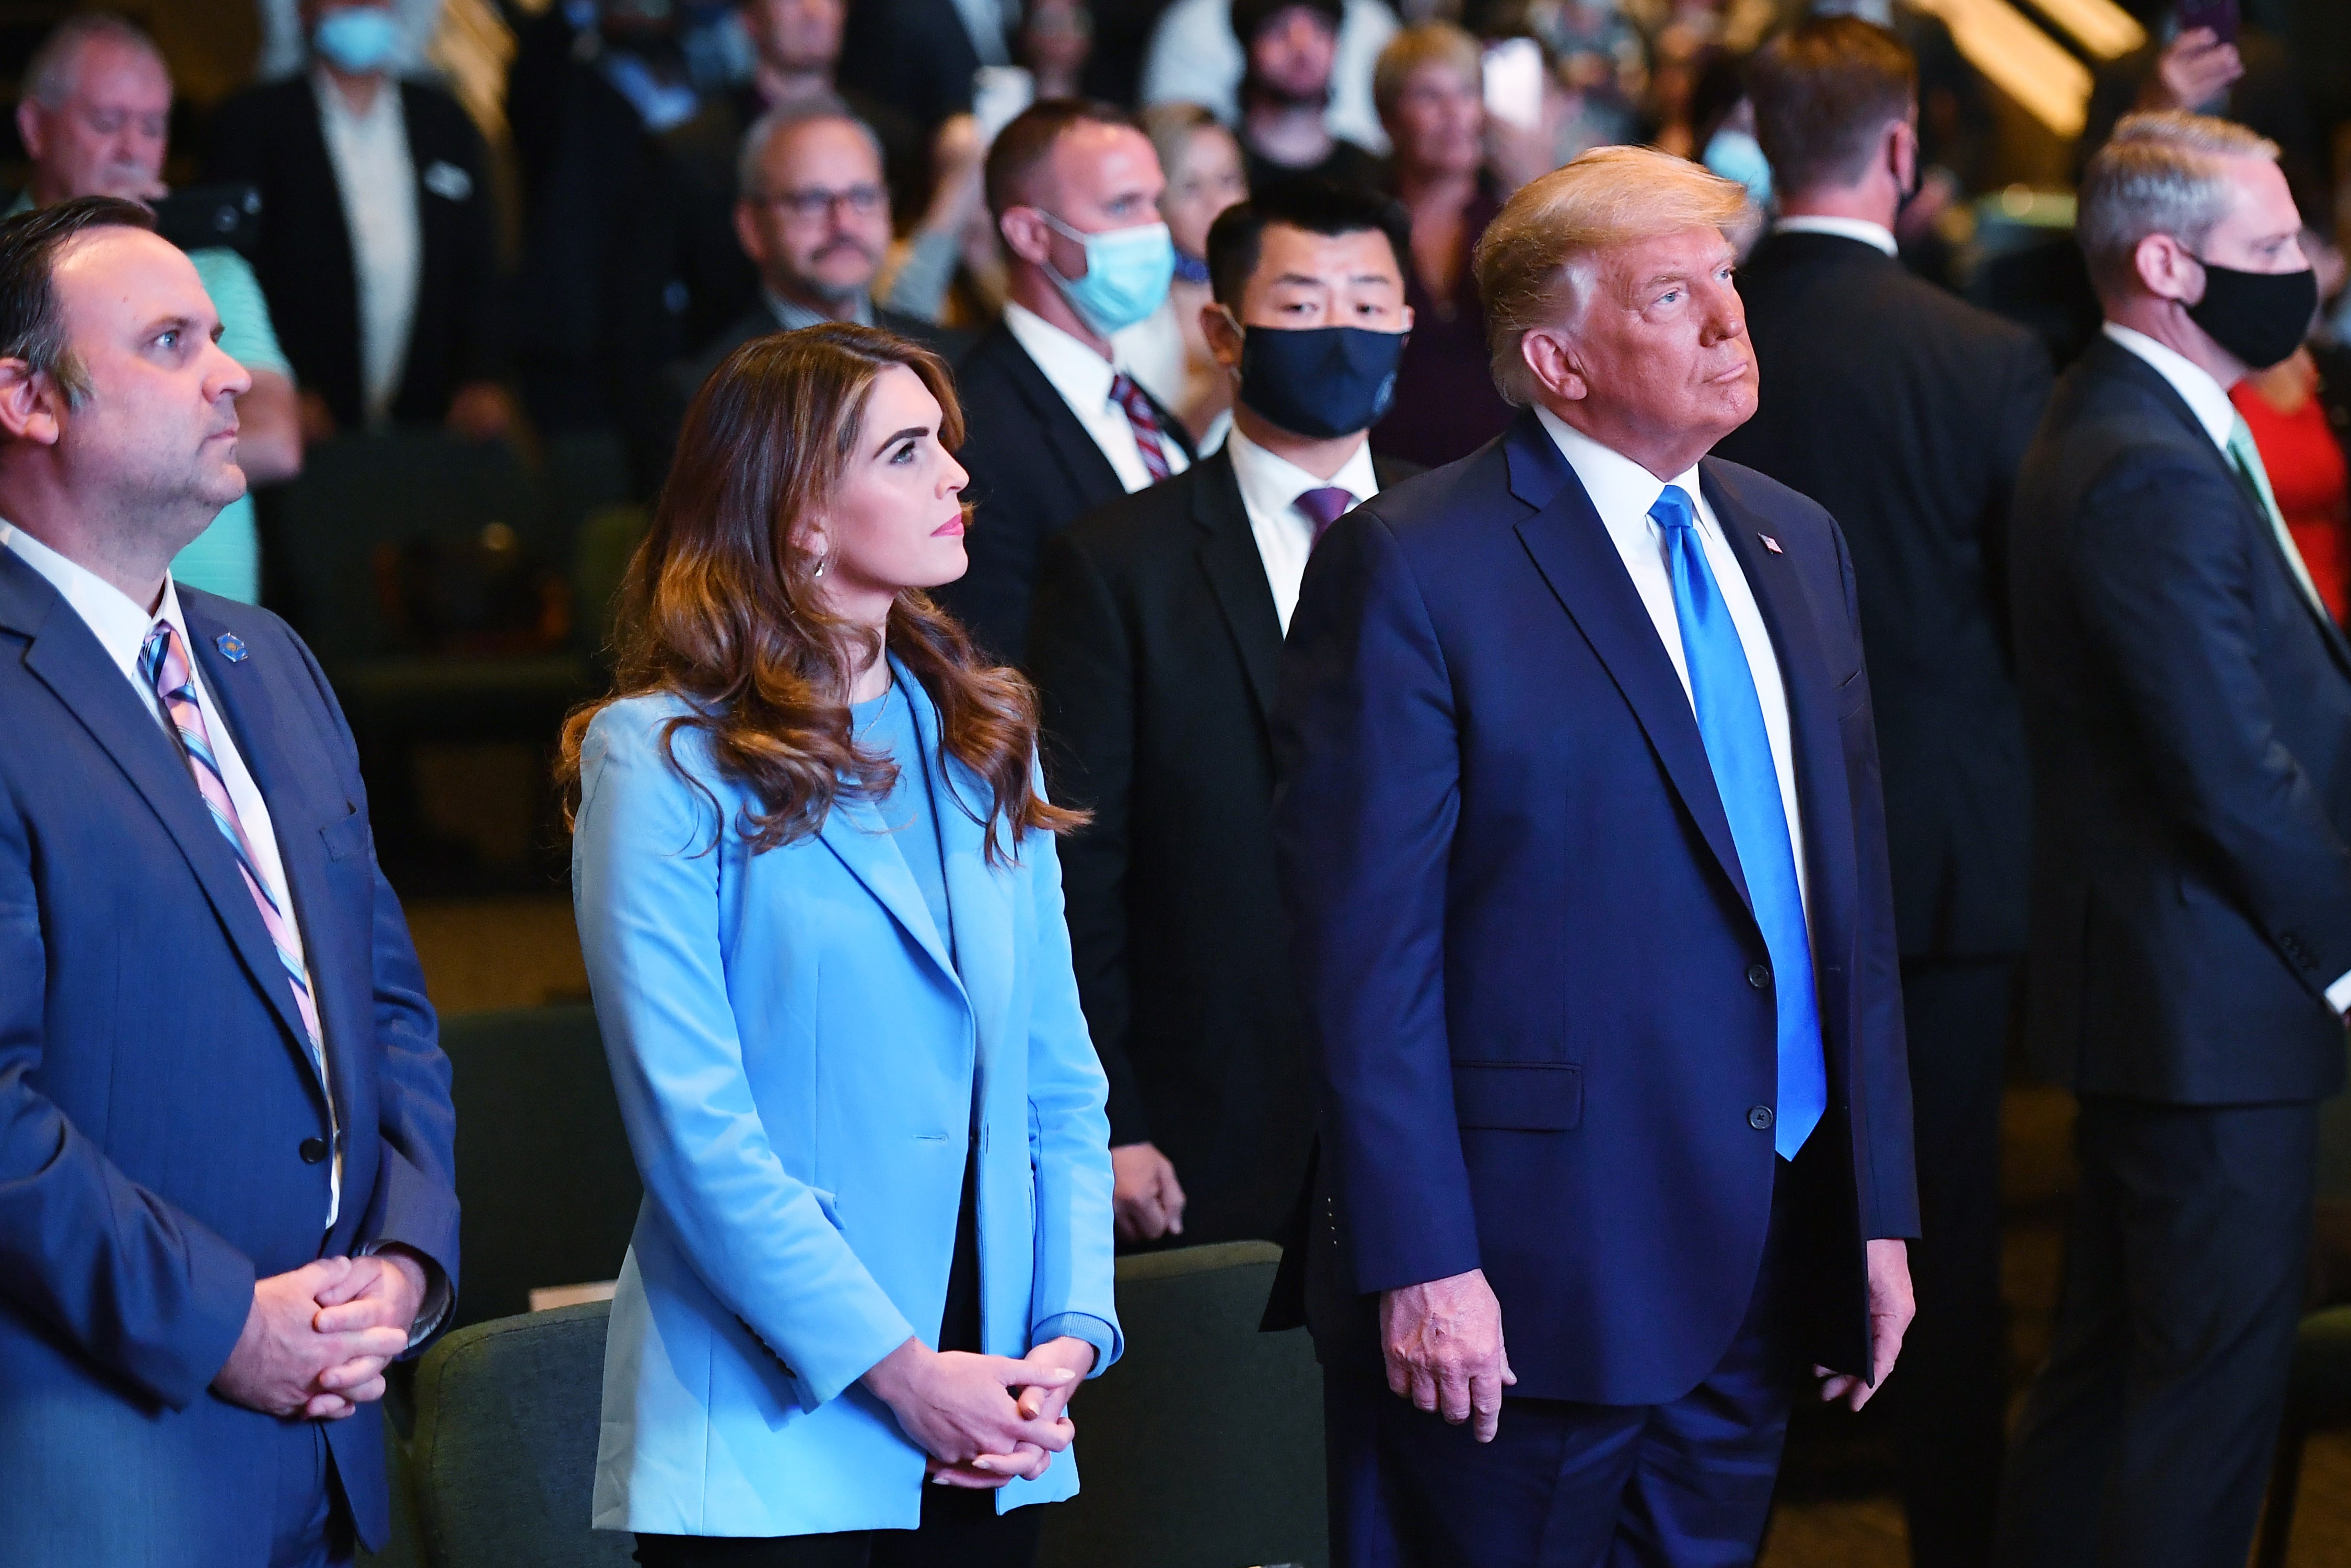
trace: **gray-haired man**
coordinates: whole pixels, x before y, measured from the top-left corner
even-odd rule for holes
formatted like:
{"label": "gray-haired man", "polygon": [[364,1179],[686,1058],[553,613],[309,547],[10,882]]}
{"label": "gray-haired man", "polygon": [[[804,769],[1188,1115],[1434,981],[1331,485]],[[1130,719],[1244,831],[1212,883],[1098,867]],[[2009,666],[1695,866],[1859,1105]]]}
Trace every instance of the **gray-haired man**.
{"label": "gray-haired man", "polygon": [[2244,1562],[2280,1415],[2300,1309],[2312,1204],[2317,1103],[2345,1083],[2344,1009],[2351,1003],[2351,658],[2280,517],[2258,453],[2226,390],[2245,373],[2286,359],[2306,332],[2317,298],[2276,146],[2220,120],[2166,112],[2127,117],[2085,172],[2078,232],[2107,317],[2104,334],[2062,380],[2018,482],[2012,577],[2015,643],[2037,805],[2026,1032],[2042,1070],[2077,1093],[2080,1181],[2053,1343],[2010,1452],[1997,1555],[2007,1564],[2199,1568]]}

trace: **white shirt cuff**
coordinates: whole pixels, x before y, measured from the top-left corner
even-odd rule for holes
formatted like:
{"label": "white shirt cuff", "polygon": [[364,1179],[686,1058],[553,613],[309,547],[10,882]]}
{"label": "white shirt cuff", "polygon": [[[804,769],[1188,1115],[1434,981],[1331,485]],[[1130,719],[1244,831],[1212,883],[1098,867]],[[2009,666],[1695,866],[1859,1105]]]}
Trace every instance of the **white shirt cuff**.
{"label": "white shirt cuff", "polygon": [[2351,972],[2347,972],[2325,988],[2325,997],[2329,1005],[2339,1017],[2351,1015]]}

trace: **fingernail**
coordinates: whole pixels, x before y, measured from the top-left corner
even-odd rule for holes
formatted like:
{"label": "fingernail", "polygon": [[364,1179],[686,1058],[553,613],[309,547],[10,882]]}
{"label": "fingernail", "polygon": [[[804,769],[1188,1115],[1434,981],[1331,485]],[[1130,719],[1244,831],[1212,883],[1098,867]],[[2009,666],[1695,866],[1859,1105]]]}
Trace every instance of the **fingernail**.
{"label": "fingernail", "polygon": [[989,1458],[983,1456],[975,1458],[971,1463],[972,1468],[984,1471],[993,1473],[996,1468]]}

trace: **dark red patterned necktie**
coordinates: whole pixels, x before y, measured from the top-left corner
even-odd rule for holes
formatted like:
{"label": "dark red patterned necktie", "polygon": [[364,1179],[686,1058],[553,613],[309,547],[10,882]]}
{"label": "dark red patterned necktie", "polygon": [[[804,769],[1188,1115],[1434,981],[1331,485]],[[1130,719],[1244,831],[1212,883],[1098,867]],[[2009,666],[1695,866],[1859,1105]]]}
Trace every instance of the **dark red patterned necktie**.
{"label": "dark red patterned necktie", "polygon": [[1133,432],[1139,455],[1154,483],[1166,479],[1171,472],[1163,443],[1163,432],[1153,406],[1138,384],[1123,371],[1116,374],[1111,387],[1111,398],[1120,405]]}

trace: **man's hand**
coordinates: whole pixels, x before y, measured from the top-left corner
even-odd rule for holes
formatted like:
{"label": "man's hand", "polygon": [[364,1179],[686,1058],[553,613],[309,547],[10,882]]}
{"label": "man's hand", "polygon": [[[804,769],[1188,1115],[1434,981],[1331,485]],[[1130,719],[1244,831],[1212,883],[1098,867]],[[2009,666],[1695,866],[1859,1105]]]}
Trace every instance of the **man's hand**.
{"label": "man's hand", "polygon": [[2197,111],[2215,99],[2245,73],[2237,45],[2220,42],[2212,29],[2200,27],[2183,32],[2161,51],[2153,72],[2142,88],[2137,107],[2150,110],[2168,110]]}
{"label": "man's hand", "polygon": [[1080,1373],[1037,1361],[956,1352],[937,1353],[911,1337],[865,1374],[862,1382],[890,1407],[905,1435],[930,1456],[929,1474],[943,1484],[991,1487],[1042,1474],[1051,1454],[1068,1448],[1075,1429],[1065,1415],[1050,1419],[1029,1416],[1012,1392],[1077,1383]]}
{"label": "man's hand", "polygon": [[1813,1374],[1822,1380],[1821,1397],[1823,1402],[1844,1401],[1856,1413],[1868,1402],[1896,1365],[1907,1331],[1916,1312],[1907,1258],[1907,1242],[1898,1239],[1874,1239],[1867,1241],[1868,1310],[1873,1352],[1872,1377],[1866,1381],[1856,1375],[1837,1374],[1816,1364]]}
{"label": "man's hand", "polygon": [[486,442],[505,435],[516,421],[515,404],[504,387],[493,382],[475,382],[460,386],[454,392],[445,423],[449,430],[467,441]]}
{"label": "man's hand", "polygon": [[1148,1142],[1113,1147],[1111,1153],[1114,1178],[1113,1201],[1116,1234],[1127,1241],[1156,1239],[1165,1235],[1182,1235],[1182,1216],[1186,1201],[1171,1161]]}
{"label": "man's hand", "polygon": [[[293,1271],[256,1281],[247,1323],[212,1386],[232,1402],[275,1416],[337,1419],[351,1415],[359,1404],[381,1396],[381,1367],[406,1349],[408,1329],[371,1326],[321,1333],[319,1296],[343,1288],[361,1260],[324,1258]],[[364,1368],[371,1362],[374,1369],[362,1376],[346,1376],[337,1387],[327,1386],[323,1379],[330,1370]]]}
{"label": "man's hand", "polygon": [[396,1327],[402,1342],[392,1357],[362,1356],[328,1369],[319,1378],[319,1386],[358,1403],[381,1398],[384,1390],[382,1373],[389,1361],[405,1351],[429,1287],[423,1260],[404,1248],[390,1247],[375,1255],[350,1260],[352,1269],[343,1281],[320,1293],[316,1325],[325,1334]]}
{"label": "man's hand", "polygon": [[1499,1303],[1480,1270],[1386,1291],[1381,1297],[1380,1325],[1389,1387],[1425,1411],[1437,1411],[1451,1425],[1474,1420],[1473,1434],[1479,1443],[1491,1442],[1498,1429],[1503,1389],[1517,1382],[1507,1360]]}

